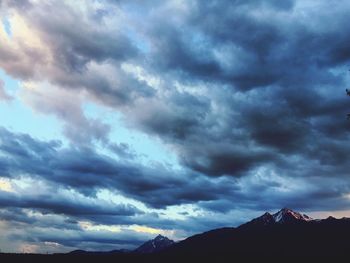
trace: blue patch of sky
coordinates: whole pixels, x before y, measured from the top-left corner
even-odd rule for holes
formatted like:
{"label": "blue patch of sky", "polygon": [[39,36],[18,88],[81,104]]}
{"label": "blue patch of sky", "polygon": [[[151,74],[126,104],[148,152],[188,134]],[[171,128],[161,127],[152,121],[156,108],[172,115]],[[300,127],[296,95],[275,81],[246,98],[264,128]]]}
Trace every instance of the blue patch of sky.
{"label": "blue patch of sky", "polygon": [[[60,121],[53,116],[37,113],[28,106],[23,103],[17,95],[19,91],[21,82],[7,75],[4,71],[0,70],[0,77],[4,82],[4,87],[7,93],[14,98],[11,102],[0,102],[0,126],[15,132],[25,133],[42,140],[61,140],[66,145],[68,145],[68,141],[62,133],[62,125]],[[123,122],[121,114],[115,111],[109,110],[91,103],[85,103],[83,107],[84,112],[87,117],[99,119],[103,116],[103,122],[111,125],[112,129],[109,138],[111,142],[118,143],[125,143],[139,156],[138,161],[148,165],[154,163],[161,163],[176,169],[180,169],[176,155],[170,148],[161,143],[160,139],[153,138],[148,135],[136,130],[127,128]],[[98,150],[111,155],[111,153],[101,145]]]}
{"label": "blue patch of sky", "polygon": [[11,25],[8,19],[7,18],[3,18],[2,20],[2,24],[4,29],[7,34],[7,35],[11,37],[12,35]]}
{"label": "blue patch of sky", "polygon": [[126,34],[129,38],[136,46],[138,49],[144,53],[148,53],[150,50],[150,46],[145,39],[140,36],[140,34],[131,28],[129,26],[128,30],[125,31]]}
{"label": "blue patch of sky", "polygon": [[20,82],[7,75],[4,71],[0,70],[0,79],[2,79],[4,83],[4,87],[7,93],[11,95],[14,99],[10,102],[0,102],[0,126],[8,129],[14,132],[26,133],[33,137],[43,140],[60,140],[66,144],[66,140],[62,134],[62,127],[58,120],[50,116],[37,113],[23,103],[17,95],[18,91],[20,88]]}
{"label": "blue patch of sky", "polygon": [[5,84],[4,87],[6,91],[9,95],[14,96],[17,91],[18,91],[19,87],[19,82],[16,80],[7,75],[4,71],[0,69],[0,78],[4,83]]}
{"label": "blue patch of sky", "polygon": [[126,2],[126,5],[125,3],[121,3],[122,7],[130,17],[130,19],[134,22],[129,24],[125,24],[121,29],[123,33],[127,35],[128,37],[139,50],[144,53],[148,53],[150,50],[150,45],[148,41],[143,35],[139,29],[135,27],[136,24],[140,24],[141,26],[144,22],[144,18],[145,12],[142,8],[139,7],[142,5],[134,4],[131,2]]}
{"label": "blue patch of sky", "polygon": [[[180,168],[175,153],[171,152],[171,149],[162,144],[159,140],[141,132],[133,129],[129,129],[123,122],[121,114],[115,111],[104,108],[91,103],[85,103],[83,106],[84,113],[89,118],[101,119],[103,115],[103,122],[112,125],[112,130],[109,137],[110,141],[114,143],[126,143],[138,156],[140,161],[145,164],[160,163],[178,169]],[[107,150],[102,148],[102,152]]]}

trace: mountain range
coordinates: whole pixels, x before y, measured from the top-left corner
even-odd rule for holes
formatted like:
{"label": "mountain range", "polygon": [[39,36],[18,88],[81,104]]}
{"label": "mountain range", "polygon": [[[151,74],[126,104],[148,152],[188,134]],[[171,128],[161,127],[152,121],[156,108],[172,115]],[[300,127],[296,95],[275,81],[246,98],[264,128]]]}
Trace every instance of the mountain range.
{"label": "mountain range", "polygon": [[192,236],[179,242],[175,242],[163,236],[159,235],[153,239],[146,242],[134,250],[130,251],[122,250],[116,250],[108,252],[88,252],[80,250],[73,251],[67,254],[56,255],[56,257],[72,257],[79,260],[75,257],[90,259],[103,255],[103,262],[119,260],[123,262],[186,262],[190,261],[195,262],[209,261],[214,262],[225,262],[237,259],[268,259],[272,262],[279,259],[288,260],[303,260],[310,258],[321,260],[327,259],[344,258],[348,257],[350,233],[350,218],[337,219],[331,216],[325,219],[315,219],[287,208],[283,208],[275,214],[266,213],[248,222],[237,227],[228,227],[213,230]]}
{"label": "mountain range", "polygon": [[274,259],[278,257],[283,258],[325,258],[329,257],[332,258],[346,255],[349,248],[348,244],[350,236],[350,218],[335,219],[333,216],[326,219],[314,219],[304,214],[299,213],[287,208],[284,208],[274,214],[267,213],[235,228],[224,228],[212,230],[201,234],[195,235],[175,244],[164,251],[163,254],[168,256],[187,257],[218,258],[269,258]]}
{"label": "mountain range", "polygon": [[135,249],[133,250],[122,249],[118,249],[110,251],[95,251],[75,250],[70,252],[67,254],[76,255],[105,255],[126,254],[150,254],[159,252],[175,244],[176,243],[172,240],[164,236],[160,235],[159,235],[154,238],[144,243]]}

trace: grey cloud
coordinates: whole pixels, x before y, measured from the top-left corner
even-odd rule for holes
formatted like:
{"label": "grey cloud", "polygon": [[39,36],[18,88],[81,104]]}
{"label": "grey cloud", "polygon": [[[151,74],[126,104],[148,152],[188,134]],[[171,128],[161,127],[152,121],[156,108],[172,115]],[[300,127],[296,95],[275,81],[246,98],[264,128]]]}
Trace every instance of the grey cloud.
{"label": "grey cloud", "polygon": [[[83,17],[85,14],[74,9],[70,6],[62,2],[41,3],[40,5],[33,4],[28,0],[25,14],[22,9],[24,5],[15,2],[6,4],[13,10],[20,12],[21,15],[30,22],[31,26],[40,32],[40,39],[45,42],[52,53],[55,66],[67,73],[74,71],[81,72],[90,61],[95,61],[99,62],[112,59],[116,61],[122,61],[136,55],[138,50],[129,39],[120,30],[115,30],[113,35],[104,29],[103,22],[99,22],[89,17],[92,14],[87,14],[86,21]],[[29,77],[34,77],[29,74],[21,74],[21,70],[16,71],[16,67],[8,65],[9,72],[18,76]],[[30,58],[29,59],[37,62],[35,66],[41,68],[47,62],[43,56],[38,54],[38,59]],[[26,46],[22,46],[25,55],[36,53],[37,49]],[[19,58],[8,62],[13,65],[17,64],[19,67],[19,60],[24,58]],[[26,64],[27,69],[33,68]],[[88,11],[96,12],[96,10],[90,9]],[[48,72],[44,67],[44,71]]]}
{"label": "grey cloud", "polygon": [[111,231],[92,231],[88,232],[69,230],[52,229],[50,233],[41,228],[34,228],[25,233],[11,234],[7,238],[11,240],[18,240],[18,239],[32,243],[51,242],[57,243],[63,246],[73,248],[78,248],[88,250],[107,251],[117,249],[121,247],[128,248],[134,248],[147,240],[151,236],[140,233],[137,234],[133,231],[129,231],[125,230],[120,233],[116,233]]}
{"label": "grey cloud", "polygon": [[11,222],[14,224],[18,223],[22,223],[33,224],[36,220],[27,215],[21,208],[12,208],[6,207],[8,208],[2,209],[0,211],[0,215],[2,220]]}
{"label": "grey cloud", "polygon": [[136,158],[137,154],[135,151],[133,151],[129,145],[125,143],[112,143],[109,145],[109,149],[118,156],[124,159],[132,159]]}
{"label": "grey cloud", "polygon": [[196,133],[197,127],[201,125],[201,123],[205,122],[210,110],[210,102],[207,98],[198,97],[188,94],[182,94],[175,91],[167,105],[153,101],[153,103],[148,105],[143,105],[140,111],[136,110],[134,118],[137,125],[143,129],[150,133],[154,133],[166,138],[166,137],[171,138],[180,142],[185,141],[189,135]]}
{"label": "grey cloud", "polygon": [[[343,85],[346,81],[344,74],[334,73],[343,67],[348,59],[347,53],[342,51],[347,38],[342,32],[348,6],[334,7],[333,12],[338,14],[333,26],[324,22],[329,15],[320,5],[320,18],[305,6],[305,11],[311,14],[306,20],[299,20],[301,1],[287,1],[282,4],[275,1],[257,1],[215,2],[209,1],[186,5],[185,11],[158,2],[153,9],[145,5],[144,23],[130,26],[141,40],[150,46],[149,50],[137,55],[126,48],[126,57],[116,57],[108,45],[110,37],[104,35],[103,53],[99,42],[91,41],[80,47],[80,40],[71,31],[89,22],[94,26],[83,33],[89,37],[95,28],[103,27],[103,34],[109,31],[108,25],[102,26],[99,21],[78,21],[76,27],[71,28],[54,20],[49,23],[43,23],[47,18],[40,7],[35,7],[25,16],[44,35],[43,39],[58,50],[65,47],[69,50],[81,47],[72,63],[59,59],[47,76],[49,80],[71,91],[81,88],[87,91],[98,101],[124,114],[127,121],[148,134],[157,136],[175,150],[182,165],[204,175],[215,177],[225,176],[242,177],[247,176],[258,167],[274,164],[276,170],[282,169],[287,177],[296,174],[291,170],[293,157],[308,158],[310,163],[322,162],[331,152],[335,152],[333,163],[345,164],[342,147],[336,140],[342,141],[346,145],[345,137],[349,124],[343,119],[347,106]],[[166,82],[159,92],[122,71],[119,66],[121,61],[128,61],[145,68],[152,74],[163,77]],[[89,69],[87,61],[98,63],[111,60],[113,69],[121,80],[117,88],[108,80],[108,76]],[[126,180],[135,192],[147,189],[156,189],[160,186],[151,179],[153,171],[145,169],[142,178],[148,178],[141,183],[131,183],[131,179]],[[140,166],[129,171],[124,166],[111,166],[118,171],[118,177],[125,173],[140,174]],[[96,183],[96,178],[88,177],[83,180],[71,180],[70,184],[85,186]],[[195,94],[177,91],[176,82],[195,89]],[[50,43],[55,32],[63,32],[62,42]],[[129,6],[124,1],[118,5],[118,12],[123,12]],[[326,152],[322,148],[329,137],[332,150]],[[319,174],[337,170],[336,167],[323,167]],[[68,9],[68,22],[77,15],[74,10]],[[95,137],[106,136],[103,127],[97,130]],[[311,170],[304,168],[303,177],[313,176]],[[175,19],[160,24],[171,12]],[[59,71],[66,67],[72,70],[68,76]],[[338,87],[342,95],[335,95],[339,90],[330,91],[330,87]],[[178,184],[176,180],[171,179],[164,185]],[[67,8],[63,5],[58,5],[58,13]],[[341,36],[335,41],[329,41],[337,35]],[[115,45],[120,52],[123,47]],[[55,178],[65,178],[63,174]],[[31,16],[38,14],[37,19]]]}
{"label": "grey cloud", "polygon": [[[14,223],[10,222],[10,227],[16,227],[16,230],[10,232],[4,231],[3,239],[14,245],[20,240],[24,243],[39,246],[40,251],[37,252],[45,253],[51,250],[49,245],[58,246],[54,252],[68,252],[76,249],[80,249],[98,251],[108,251],[123,248],[127,248],[131,249],[141,244],[152,237],[152,235],[145,233],[140,233],[124,228],[118,232],[106,230],[89,230],[85,231],[81,229],[67,228],[58,225],[46,226],[25,224],[17,225]],[[46,230],[50,228],[50,232]]]}
{"label": "grey cloud", "polygon": [[[299,161],[293,163],[294,167],[281,166],[275,171],[288,181],[299,177],[305,183],[299,190],[287,191],[283,190],[289,183],[271,178],[262,179],[253,175],[247,182],[224,177],[210,179],[190,173],[183,175],[177,174],[176,178],[168,171],[161,167],[153,170],[146,167],[121,165],[116,161],[101,155],[94,153],[91,149],[67,150],[60,149],[57,142],[48,143],[37,141],[28,136],[20,135],[14,135],[7,131],[3,131],[2,138],[6,138],[7,146],[1,145],[2,153],[11,161],[18,159],[25,168],[15,163],[11,167],[18,171],[25,171],[33,177],[37,177],[57,184],[61,187],[83,192],[93,198],[95,189],[106,188],[119,191],[126,195],[153,207],[160,208],[171,205],[193,203],[204,209],[224,214],[233,211],[245,209],[258,210],[270,210],[287,205],[294,208],[310,209],[316,205],[319,208],[330,208],[335,199],[340,210],[348,205],[345,196],[349,189],[349,185],[345,178],[336,180],[327,177],[332,166],[327,165],[317,167],[317,162],[312,168],[310,163]],[[36,198],[22,196],[21,200],[15,196],[7,194],[2,196],[2,206],[13,208],[20,208],[35,209],[44,213],[52,213],[66,215],[105,224],[149,224],[154,227],[178,229],[184,226],[171,220],[158,219],[157,215],[141,214],[130,206],[98,206],[92,202],[84,203],[63,199],[58,196],[43,196]],[[22,145],[23,151],[11,151],[12,146]],[[198,223],[198,231],[209,229]],[[45,167],[40,160],[40,155],[45,155]],[[309,176],[310,171],[315,172],[313,178]],[[213,222],[214,226],[219,226],[220,222]],[[294,170],[293,174],[289,173],[290,168]],[[287,171],[292,178],[286,176]],[[317,173],[323,169],[323,174]],[[14,144],[14,139],[19,144]],[[16,176],[12,171],[11,176]],[[347,172],[343,170],[343,176]],[[268,200],[274,200],[273,204]]]}
{"label": "grey cloud", "polygon": [[[265,1],[255,1],[248,4],[238,3],[198,3],[196,11],[182,21],[180,32],[176,24],[169,23],[157,24],[150,32],[155,28],[171,33],[162,35],[159,41],[161,45],[156,50],[155,71],[171,74],[175,80],[184,77],[189,83],[208,86],[207,91],[211,101],[222,105],[227,110],[217,117],[221,122],[226,121],[231,130],[223,126],[214,132],[221,135],[220,140],[216,145],[222,152],[223,158],[219,158],[211,144],[215,136],[210,128],[211,123],[200,120],[183,124],[187,128],[180,141],[178,134],[164,133],[161,128],[153,129],[156,118],[142,123],[146,130],[158,135],[166,141],[175,144],[178,148],[184,164],[205,174],[220,176],[226,174],[237,176],[246,174],[257,166],[280,161],[280,152],[287,158],[288,154],[308,155],[308,149],[312,148],[321,150],[320,145],[329,135],[336,140],[341,134],[347,134],[348,123],[345,122],[346,100],[343,92],[344,74],[334,74],[328,69],[344,66],[344,62],[348,60],[346,52],[341,52],[342,58],[331,55],[345,42],[342,38],[333,45],[331,39],[336,35],[344,36],[342,24],[345,13],[336,7],[333,11],[341,13],[339,18],[329,32],[328,25],[320,21],[319,28],[311,29],[304,23],[294,23],[295,16],[281,19],[279,12],[291,12],[296,6],[291,2],[279,11],[275,11],[276,3]],[[243,67],[233,68],[225,68],[221,71],[214,68],[201,72],[201,66],[206,66],[205,61],[191,69],[191,63],[195,63],[199,53],[203,57],[212,61],[213,65],[221,64],[212,57],[211,50],[223,48],[222,43],[229,47],[224,55],[229,59],[246,53],[248,59],[236,61]],[[185,112],[180,117],[193,116],[192,104],[188,103],[182,107],[178,105],[171,107],[178,113],[177,107],[181,107]],[[257,144],[251,148],[246,148],[249,153],[238,152],[239,158],[235,158],[236,149],[250,144],[251,140]],[[196,33],[203,38],[203,45],[191,50]],[[212,108],[202,104],[201,109],[210,119],[214,114]],[[265,17],[263,10],[276,12],[276,17]],[[326,130],[327,122],[321,119],[328,119],[331,126],[338,122],[334,129]],[[182,128],[173,118],[167,117],[168,122]],[[332,92],[326,92],[326,87],[340,87]],[[243,131],[238,135],[231,132],[238,127]],[[215,96],[221,93],[227,94],[224,100]],[[251,154],[257,149],[261,149],[261,155]],[[162,129],[169,124],[162,119]],[[259,9],[262,17],[253,16]],[[223,151],[221,149],[223,140],[226,144]],[[159,38],[154,32],[154,42]],[[185,36],[189,31],[192,37]],[[183,38],[188,41],[179,43]],[[316,123],[322,120],[322,126]],[[203,83],[198,78],[208,81]],[[239,93],[240,99],[234,98]],[[341,93],[341,98],[334,93]],[[244,158],[249,154],[252,158]],[[315,154],[312,158],[319,159]],[[187,25],[189,30],[183,30]],[[158,57],[161,63],[157,63]]]}
{"label": "grey cloud", "polygon": [[[82,107],[82,101],[81,96],[72,94],[64,90],[54,87],[46,87],[42,88],[37,88],[34,90],[30,90],[26,89],[21,92],[22,99],[36,111],[45,114],[51,114],[64,121],[63,130],[64,135],[73,142],[79,144],[89,143],[93,141],[100,141],[107,144],[108,139],[108,135],[111,129],[111,127],[98,119],[88,118],[84,113]],[[48,88],[52,89],[52,94],[48,94],[44,91]]]}
{"label": "grey cloud", "polygon": [[[43,214],[38,212],[38,211],[31,208],[8,207],[4,207],[4,208],[0,210],[0,215],[2,220],[5,221],[10,222],[14,228],[18,228],[23,227],[23,224],[27,224],[33,227],[48,228],[55,228],[65,230],[65,229],[72,230],[81,230],[81,228],[76,220],[69,218],[62,217],[62,215],[49,214],[47,213]],[[30,213],[34,211],[38,217]]]}
{"label": "grey cloud", "polygon": [[[27,135],[20,134],[16,135],[2,128],[2,138],[0,146],[0,150],[6,157],[0,159],[1,168],[7,172],[7,176],[16,178],[17,174],[25,173],[35,178],[39,178],[60,184],[64,187],[75,189],[88,196],[94,196],[98,189],[105,188],[115,191],[120,191],[126,195],[155,207],[162,207],[170,205],[195,202],[199,200],[206,200],[217,199],[222,195],[235,189],[234,183],[229,187],[223,185],[228,184],[220,180],[209,183],[208,179],[192,172],[177,174],[163,166],[146,167],[132,162],[121,162],[96,152],[89,148],[60,148],[59,141],[45,142],[36,140]],[[192,179],[189,182],[187,177],[191,175]]]}
{"label": "grey cloud", "polygon": [[3,0],[0,2],[0,6],[2,5],[6,7],[11,7],[22,8],[24,9],[32,6],[31,1],[29,0]]}
{"label": "grey cloud", "polygon": [[20,196],[16,194],[0,192],[0,201],[1,207],[20,208],[29,208],[36,209],[43,212],[48,211],[57,214],[62,214],[74,216],[95,215],[93,214],[106,215],[117,215],[130,216],[140,212],[136,208],[129,205],[118,205],[106,204],[102,206],[91,200],[90,199],[90,203],[81,201],[70,200],[70,199],[54,195],[49,195],[47,194],[36,197],[32,197]]}

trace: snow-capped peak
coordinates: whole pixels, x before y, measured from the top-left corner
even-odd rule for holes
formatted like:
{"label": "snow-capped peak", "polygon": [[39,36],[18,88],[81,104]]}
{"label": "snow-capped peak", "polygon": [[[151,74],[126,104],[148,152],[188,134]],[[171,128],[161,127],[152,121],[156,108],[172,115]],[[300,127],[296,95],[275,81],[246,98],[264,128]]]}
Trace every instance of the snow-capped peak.
{"label": "snow-capped peak", "polygon": [[292,210],[287,208],[284,208],[272,215],[276,223],[281,223],[293,220],[310,221],[314,219],[304,214],[301,214]]}
{"label": "snow-capped peak", "polygon": [[269,226],[277,224],[285,224],[302,222],[317,221],[312,218],[304,214],[299,213],[287,208],[284,208],[274,214],[271,214],[267,212],[260,216],[252,220],[247,223],[240,226],[244,228],[253,226],[258,227],[265,226]]}

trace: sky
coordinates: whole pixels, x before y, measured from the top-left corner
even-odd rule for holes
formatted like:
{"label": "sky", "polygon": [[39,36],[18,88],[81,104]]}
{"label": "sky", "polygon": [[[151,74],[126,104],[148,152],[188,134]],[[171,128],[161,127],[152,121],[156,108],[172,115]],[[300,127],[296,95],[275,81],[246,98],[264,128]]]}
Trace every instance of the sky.
{"label": "sky", "polygon": [[211,229],[227,226],[236,226],[266,211],[274,212],[285,206],[316,217],[337,216],[350,216],[350,121],[345,120],[350,108],[350,100],[344,91],[350,84],[350,35],[347,30],[350,2],[345,0],[330,1],[302,0],[237,0],[233,1],[135,0],[0,0],[0,250],[8,252],[65,252],[77,249],[105,251],[122,248],[132,249],[158,234],[177,240]]}

